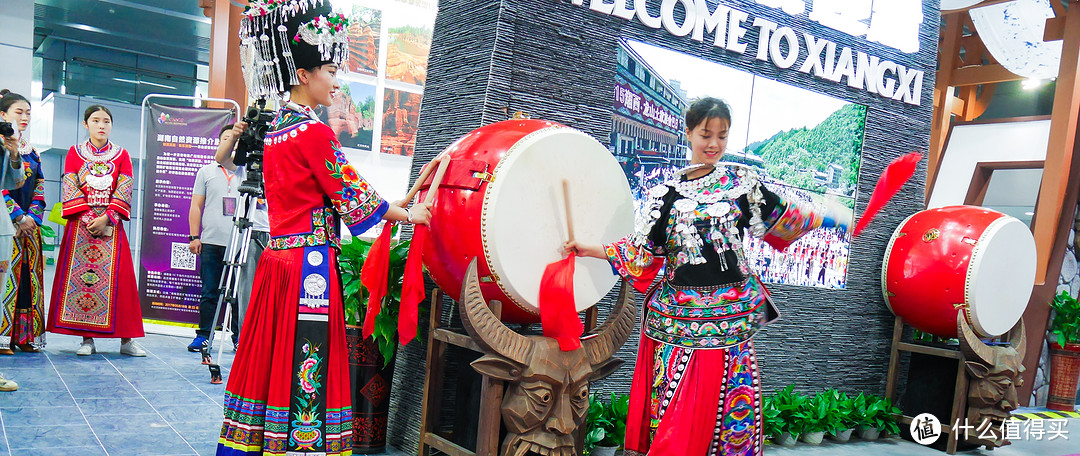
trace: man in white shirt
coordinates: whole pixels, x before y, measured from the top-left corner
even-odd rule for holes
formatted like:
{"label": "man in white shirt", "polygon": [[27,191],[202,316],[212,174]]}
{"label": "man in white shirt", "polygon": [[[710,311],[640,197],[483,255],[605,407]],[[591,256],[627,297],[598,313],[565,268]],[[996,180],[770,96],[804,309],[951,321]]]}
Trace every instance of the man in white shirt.
{"label": "man in white shirt", "polygon": [[[251,287],[258,261],[270,238],[269,221],[265,198],[256,199],[252,198],[256,205],[249,213],[249,218],[252,223],[252,228],[247,259],[244,267],[241,271],[238,283],[240,287],[238,291],[239,312],[234,320],[239,322],[241,328],[243,317],[246,313],[251,294]],[[247,177],[246,167],[236,165],[233,160],[237,141],[248,126],[245,122],[239,121],[227,131],[223,131],[220,137],[221,141],[215,156],[216,162],[226,169],[233,170],[242,183]],[[237,209],[238,214],[244,213],[244,198],[242,194]]]}
{"label": "man in white shirt", "polygon": [[[214,314],[221,293],[220,282],[224,268],[225,253],[232,233],[233,219],[240,196],[238,189],[242,178],[234,171],[214,161],[200,168],[197,172],[189,211],[190,251],[200,256],[200,275],[202,286],[199,308],[200,319],[195,338],[187,348],[194,353],[208,344],[208,338],[215,325]],[[231,127],[222,130],[222,138],[231,131]],[[235,342],[237,325],[234,317],[233,329]]]}

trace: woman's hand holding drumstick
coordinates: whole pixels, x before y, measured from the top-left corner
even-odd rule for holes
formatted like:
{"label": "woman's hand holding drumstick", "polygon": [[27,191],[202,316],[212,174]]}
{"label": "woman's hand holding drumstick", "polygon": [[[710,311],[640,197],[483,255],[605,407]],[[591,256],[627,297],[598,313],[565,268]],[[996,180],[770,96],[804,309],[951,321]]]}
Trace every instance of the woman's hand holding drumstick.
{"label": "woman's hand holding drumstick", "polygon": [[590,257],[607,260],[607,256],[602,245],[592,245],[580,243],[575,239],[570,207],[569,186],[568,180],[564,179],[562,182],[565,204],[566,216],[568,228],[568,240],[563,246],[563,254],[566,255],[573,253],[578,256]]}

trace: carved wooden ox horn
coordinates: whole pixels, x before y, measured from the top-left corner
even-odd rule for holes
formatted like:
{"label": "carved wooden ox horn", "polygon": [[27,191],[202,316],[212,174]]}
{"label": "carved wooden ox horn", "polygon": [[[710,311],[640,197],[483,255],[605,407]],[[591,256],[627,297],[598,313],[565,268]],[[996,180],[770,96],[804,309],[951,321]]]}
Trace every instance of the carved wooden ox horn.
{"label": "carved wooden ox horn", "polygon": [[[460,301],[461,318],[466,329],[487,352],[498,354],[524,365],[529,365],[534,351],[534,341],[505,326],[490,310],[481,292],[476,270],[476,259],[472,260],[465,276],[463,289]],[[635,314],[635,307],[632,302],[633,295],[625,283],[620,292],[620,298],[608,319],[597,330],[597,336],[584,341],[583,346],[591,363],[595,365],[607,360],[625,343],[633,329]]]}
{"label": "carved wooden ox horn", "polygon": [[583,346],[591,362],[594,366],[609,359],[628,339],[633,329],[636,311],[633,301],[633,295],[630,291],[629,284],[624,281],[620,290],[620,296],[616,305],[607,319],[597,330],[598,335],[583,342]]}
{"label": "carved wooden ox horn", "polygon": [[460,312],[462,321],[465,328],[474,338],[482,348],[489,353],[496,353],[523,365],[529,365],[534,350],[533,343],[529,338],[520,334],[504,325],[490,310],[481,292],[476,270],[476,258],[471,261],[464,279],[464,285],[460,301]]}
{"label": "carved wooden ox horn", "polygon": [[[991,365],[996,361],[993,348],[982,342],[963,315],[958,315],[959,336],[961,340],[961,348],[965,356],[971,359],[980,361],[984,364]],[[1015,362],[1018,367],[1026,353],[1026,333],[1022,318],[1009,332],[1010,345],[1016,350],[1016,355],[1009,354],[1010,357],[1015,356]]]}

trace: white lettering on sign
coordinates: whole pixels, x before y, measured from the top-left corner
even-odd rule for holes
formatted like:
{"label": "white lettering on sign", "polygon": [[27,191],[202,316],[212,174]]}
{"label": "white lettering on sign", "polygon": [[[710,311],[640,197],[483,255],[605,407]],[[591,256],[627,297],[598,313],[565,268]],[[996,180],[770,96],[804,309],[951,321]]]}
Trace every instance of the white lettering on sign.
{"label": "white lettering on sign", "polygon": [[[673,36],[684,37],[703,43],[712,35],[711,43],[716,48],[743,55],[751,44],[756,44],[754,59],[766,61],[781,69],[791,68],[819,79],[840,83],[886,98],[920,106],[925,71],[906,67],[900,64],[812,35],[764,18],[752,18],[745,12],[722,4],[712,10],[705,0],[589,0],[588,8],[601,14],[637,21],[650,28],[663,29]],[[875,2],[871,0],[756,0],[758,4],[783,11],[792,16],[807,14],[810,20],[850,35],[868,39],[910,54],[919,50],[919,27],[922,21],[922,4],[920,0],[892,0]],[[636,107],[643,113],[653,108],[628,98],[623,105]],[[751,27],[758,30],[757,43],[743,40]],[[651,16],[648,9],[650,1],[659,15]],[[654,119],[666,125],[665,115],[657,114]],[[584,6],[586,0],[571,0],[573,5]],[[797,65],[805,49],[805,58]]]}

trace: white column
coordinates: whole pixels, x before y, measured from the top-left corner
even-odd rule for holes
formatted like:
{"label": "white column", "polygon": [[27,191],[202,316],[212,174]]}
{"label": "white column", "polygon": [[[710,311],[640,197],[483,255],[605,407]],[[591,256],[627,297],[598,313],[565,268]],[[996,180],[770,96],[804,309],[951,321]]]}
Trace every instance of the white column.
{"label": "white column", "polygon": [[29,99],[39,98],[41,94],[31,94],[31,88],[33,56],[34,0],[3,0],[0,10],[0,21],[3,31],[0,35],[0,69],[0,89],[6,88],[22,95]]}

